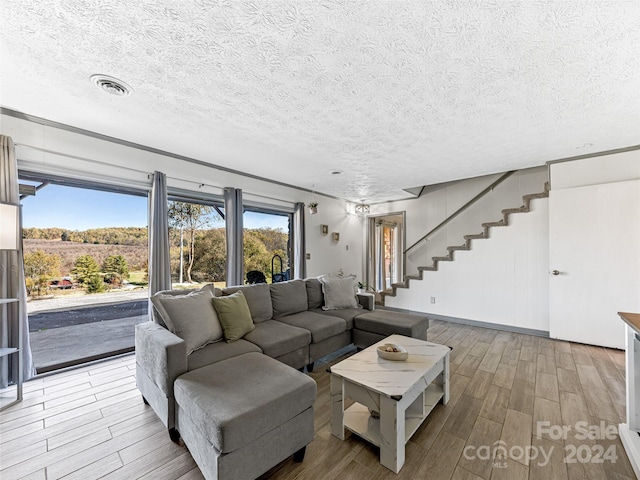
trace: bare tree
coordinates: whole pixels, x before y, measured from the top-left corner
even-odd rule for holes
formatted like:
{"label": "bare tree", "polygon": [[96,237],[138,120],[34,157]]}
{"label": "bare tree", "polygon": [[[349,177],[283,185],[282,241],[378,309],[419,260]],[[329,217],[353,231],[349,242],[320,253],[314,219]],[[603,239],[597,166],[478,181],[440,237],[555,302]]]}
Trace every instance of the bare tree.
{"label": "bare tree", "polygon": [[180,229],[180,281],[182,281],[183,263],[183,231],[186,233],[187,253],[186,278],[187,282],[192,283],[191,273],[194,261],[194,248],[197,231],[208,227],[214,216],[214,208],[210,206],[191,203],[169,201],[168,215],[170,227]]}

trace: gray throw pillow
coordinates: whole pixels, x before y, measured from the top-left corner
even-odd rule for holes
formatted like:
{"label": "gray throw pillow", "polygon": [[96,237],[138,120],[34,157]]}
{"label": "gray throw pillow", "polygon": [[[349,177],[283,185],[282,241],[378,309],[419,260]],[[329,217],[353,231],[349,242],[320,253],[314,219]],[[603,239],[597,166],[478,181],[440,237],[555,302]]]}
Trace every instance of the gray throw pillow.
{"label": "gray throw pillow", "polygon": [[211,303],[214,296],[213,291],[209,285],[201,289],[182,295],[175,292],[159,292],[151,297],[152,302],[161,318],[169,330],[184,340],[187,347],[187,355],[211,343],[223,340],[223,331],[216,311]]}
{"label": "gray throw pillow", "polygon": [[354,276],[340,277],[324,275],[318,278],[322,285],[325,303],[322,307],[323,310],[333,310],[347,308],[358,308],[358,304],[356,298],[356,285]]}

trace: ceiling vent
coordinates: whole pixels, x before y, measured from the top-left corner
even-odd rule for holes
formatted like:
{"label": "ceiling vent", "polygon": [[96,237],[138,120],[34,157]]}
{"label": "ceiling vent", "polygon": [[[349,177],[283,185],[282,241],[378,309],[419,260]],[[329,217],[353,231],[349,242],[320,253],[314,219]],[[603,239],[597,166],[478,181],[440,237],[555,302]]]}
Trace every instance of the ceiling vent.
{"label": "ceiling vent", "polygon": [[95,74],[90,77],[92,83],[106,92],[112,95],[119,96],[126,96],[130,95],[133,91],[131,87],[124,82],[116,78],[106,75],[99,74]]}

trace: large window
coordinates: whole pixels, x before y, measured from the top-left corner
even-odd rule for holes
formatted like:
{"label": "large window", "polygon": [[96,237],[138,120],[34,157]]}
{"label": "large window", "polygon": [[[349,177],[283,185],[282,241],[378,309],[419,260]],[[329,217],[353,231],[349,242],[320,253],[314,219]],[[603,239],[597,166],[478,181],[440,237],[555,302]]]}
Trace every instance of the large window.
{"label": "large window", "polygon": [[[222,201],[217,199],[198,199],[182,195],[170,195],[168,208],[169,214],[172,282],[173,288],[196,288],[206,283],[214,283],[216,287],[226,287],[226,231],[224,207]],[[244,282],[251,283],[281,281],[289,279],[289,236],[290,214],[269,210],[264,208],[246,207],[243,214],[243,224]]]}
{"label": "large window", "polygon": [[290,251],[289,245],[290,233],[290,215],[266,210],[254,210],[246,209],[243,216],[244,232],[244,270],[246,283],[258,283],[263,282],[272,283],[290,279],[290,269],[289,265]]}
{"label": "large window", "polygon": [[111,187],[61,179],[44,178],[34,175],[20,174],[20,183],[38,191],[22,198],[25,271],[28,300],[30,339],[36,369],[40,373],[133,350],[134,344],[134,324],[147,320],[148,270],[147,196],[144,191],[120,190]]}
{"label": "large window", "polygon": [[169,233],[172,279],[173,288],[192,288],[208,283],[213,283],[218,287],[224,287],[226,283],[226,247],[224,209],[220,202],[199,200],[176,196],[170,196],[168,208],[169,220]]}

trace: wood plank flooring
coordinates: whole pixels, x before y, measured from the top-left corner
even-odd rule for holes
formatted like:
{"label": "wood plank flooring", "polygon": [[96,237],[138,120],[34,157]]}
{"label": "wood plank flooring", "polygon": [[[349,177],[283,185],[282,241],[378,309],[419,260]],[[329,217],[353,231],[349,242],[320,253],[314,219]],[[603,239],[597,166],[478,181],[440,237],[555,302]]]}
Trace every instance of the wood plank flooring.
{"label": "wood plank flooring", "polygon": [[[318,399],[315,406],[315,439],[308,447],[304,463],[298,464],[288,459],[265,474],[260,479],[306,480],[311,479],[367,480],[400,479],[495,480],[502,479],[631,479],[636,478],[617,435],[617,424],[625,420],[624,352],[500,331],[433,321],[429,330],[429,340],[451,346],[451,399],[447,406],[439,405],[407,444],[407,461],[398,476],[379,465],[377,449],[352,434],[343,442],[330,435],[329,377],[323,364],[311,374],[318,384]],[[203,478],[185,446],[172,443],[166,431],[151,409],[144,405],[135,386],[135,358],[131,355],[26,382],[24,401],[0,413],[0,479],[15,479],[199,479]],[[590,439],[579,427],[591,427]],[[608,426],[616,435],[602,435]]]}

